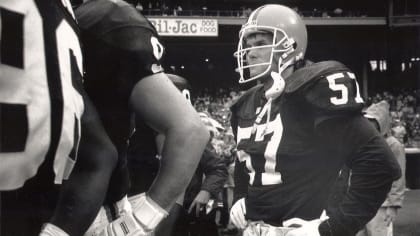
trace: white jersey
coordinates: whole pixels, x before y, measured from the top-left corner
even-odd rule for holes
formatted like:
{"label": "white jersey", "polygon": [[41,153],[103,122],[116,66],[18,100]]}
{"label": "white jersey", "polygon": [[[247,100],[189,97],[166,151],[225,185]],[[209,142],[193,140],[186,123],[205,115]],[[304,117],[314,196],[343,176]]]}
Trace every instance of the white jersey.
{"label": "white jersey", "polygon": [[[54,183],[59,184],[69,176],[77,158],[77,149],[80,138],[80,120],[84,110],[83,99],[76,86],[81,87],[82,57],[76,26],[70,4],[59,0],[0,0],[0,191],[16,189],[24,185],[25,181],[38,175],[50,176]],[[52,172],[47,174],[41,172]]]}

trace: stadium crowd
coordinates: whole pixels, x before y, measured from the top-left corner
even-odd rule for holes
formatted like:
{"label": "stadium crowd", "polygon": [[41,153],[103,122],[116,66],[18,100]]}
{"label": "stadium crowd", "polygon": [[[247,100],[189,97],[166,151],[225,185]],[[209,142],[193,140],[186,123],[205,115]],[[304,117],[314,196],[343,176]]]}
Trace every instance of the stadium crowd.
{"label": "stadium crowd", "polygon": [[372,96],[367,99],[367,104],[375,103],[381,100],[386,100],[390,105],[390,110],[392,119],[393,135],[402,140],[406,147],[420,148],[420,90],[402,90],[397,92],[384,91],[376,94]]}

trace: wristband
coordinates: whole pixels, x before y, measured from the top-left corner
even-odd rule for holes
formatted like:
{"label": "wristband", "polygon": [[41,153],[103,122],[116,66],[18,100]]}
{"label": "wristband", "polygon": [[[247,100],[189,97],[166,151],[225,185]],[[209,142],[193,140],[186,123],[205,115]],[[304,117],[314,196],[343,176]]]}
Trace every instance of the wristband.
{"label": "wristband", "polygon": [[164,218],[169,214],[155,202],[150,198],[146,196],[143,192],[142,194],[132,197],[128,200],[136,202],[133,205],[133,215],[140,225],[148,230],[153,230],[162,220]]}

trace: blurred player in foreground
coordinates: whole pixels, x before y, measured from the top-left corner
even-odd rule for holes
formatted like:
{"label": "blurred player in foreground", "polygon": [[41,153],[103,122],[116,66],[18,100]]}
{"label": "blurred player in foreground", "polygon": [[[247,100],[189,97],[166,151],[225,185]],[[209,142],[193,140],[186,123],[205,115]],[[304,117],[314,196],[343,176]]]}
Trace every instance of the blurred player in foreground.
{"label": "blurred player in foreground", "polygon": [[94,219],[102,203],[108,186],[108,182],[117,159],[116,151],[104,130],[97,114],[82,87],[83,65],[77,25],[74,19],[70,3],[66,1],[18,0],[1,0],[0,5],[1,44],[0,81],[0,152],[1,230],[0,234],[5,236],[12,235],[17,236],[38,235],[49,236],[82,235]]}

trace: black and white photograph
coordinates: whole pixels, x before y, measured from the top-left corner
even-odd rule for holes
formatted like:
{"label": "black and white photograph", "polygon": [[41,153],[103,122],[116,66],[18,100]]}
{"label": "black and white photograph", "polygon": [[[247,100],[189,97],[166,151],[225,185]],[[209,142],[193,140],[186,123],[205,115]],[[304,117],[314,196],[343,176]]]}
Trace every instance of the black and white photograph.
{"label": "black and white photograph", "polygon": [[336,0],[0,0],[0,236],[420,236],[420,0]]}

